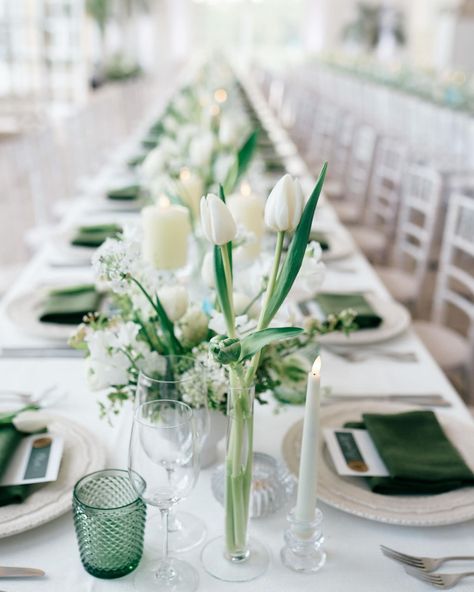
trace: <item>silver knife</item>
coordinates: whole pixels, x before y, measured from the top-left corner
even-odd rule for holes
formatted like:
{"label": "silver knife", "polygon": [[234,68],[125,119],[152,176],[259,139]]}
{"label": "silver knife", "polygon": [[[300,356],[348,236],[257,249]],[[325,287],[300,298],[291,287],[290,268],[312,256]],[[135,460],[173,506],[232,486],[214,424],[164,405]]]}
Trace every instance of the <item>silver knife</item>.
{"label": "silver knife", "polygon": [[80,350],[64,347],[6,347],[4,348],[0,348],[0,359],[3,358],[80,358],[84,357],[84,352]]}
{"label": "silver knife", "polygon": [[13,567],[0,567],[0,578],[30,577],[40,577],[45,576],[45,572],[42,570],[33,568]]}
{"label": "silver knife", "polygon": [[361,395],[339,394],[335,394],[329,395],[322,400],[322,404],[327,404],[345,402],[376,401],[387,402],[412,403],[420,406],[433,407],[451,407],[452,403],[439,394],[381,394],[379,395],[375,394]]}

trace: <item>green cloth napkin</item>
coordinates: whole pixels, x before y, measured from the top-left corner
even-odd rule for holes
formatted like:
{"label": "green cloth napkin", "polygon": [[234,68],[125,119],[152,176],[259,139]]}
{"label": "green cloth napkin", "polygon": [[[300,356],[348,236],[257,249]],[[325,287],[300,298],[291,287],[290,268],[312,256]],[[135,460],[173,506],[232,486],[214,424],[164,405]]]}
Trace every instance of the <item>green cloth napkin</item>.
{"label": "green cloth napkin", "polygon": [[91,312],[96,312],[99,308],[102,297],[95,289],[95,285],[80,285],[56,290],[51,290],[43,303],[41,312],[39,318],[40,322],[73,325],[81,323],[85,315]]}
{"label": "green cloth napkin", "polygon": [[83,226],[79,227],[76,232],[71,241],[72,246],[91,247],[99,247],[108,237],[113,237],[122,231],[121,225],[113,224],[102,224],[104,225]]}
{"label": "green cloth napkin", "polygon": [[325,234],[318,232],[311,232],[310,235],[309,241],[316,241],[320,244],[322,251],[328,251],[330,248],[330,244]]}
{"label": "green cloth napkin", "polygon": [[[14,428],[13,424],[9,423],[10,424],[0,425],[0,477],[4,473],[10,460],[21,440],[23,435]],[[23,502],[29,494],[30,489],[30,485],[13,485],[9,486],[4,486],[0,487],[0,506],[4,506],[10,504]]]}
{"label": "green cloth napkin", "polygon": [[354,321],[357,325],[359,329],[368,329],[377,328],[382,322],[382,318],[376,314],[372,307],[365,298],[363,294],[351,293],[323,293],[316,296],[316,301],[324,315],[337,314],[346,309],[352,309],[356,311],[357,315]]}
{"label": "green cloth napkin", "polygon": [[140,196],[140,185],[130,185],[123,187],[119,188],[110,190],[107,193],[107,198],[113,200],[130,201],[137,200]]}
{"label": "green cloth napkin", "polygon": [[468,485],[474,485],[474,475],[458,451],[446,436],[433,411],[412,411],[403,413],[386,415],[372,414],[363,414],[363,423],[348,422],[345,427],[367,429],[390,474],[390,477],[371,477],[367,478],[372,491],[386,495],[407,494],[435,494],[450,491]]}

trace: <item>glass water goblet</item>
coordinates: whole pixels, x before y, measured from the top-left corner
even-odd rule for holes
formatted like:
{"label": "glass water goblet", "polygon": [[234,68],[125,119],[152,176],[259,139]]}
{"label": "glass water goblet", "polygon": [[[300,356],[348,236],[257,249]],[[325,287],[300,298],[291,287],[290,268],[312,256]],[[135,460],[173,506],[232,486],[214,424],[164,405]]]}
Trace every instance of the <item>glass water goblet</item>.
{"label": "glass water goblet", "polygon": [[[209,433],[209,416],[206,383],[203,375],[204,369],[199,366],[194,358],[190,356],[182,356],[173,355],[162,357],[164,367],[152,374],[140,373],[138,380],[135,399],[136,405],[149,401],[160,400],[178,400],[193,401],[193,415],[198,436],[199,450],[201,450]],[[206,528],[204,522],[192,513],[170,510],[168,525],[169,549],[174,552],[188,551],[202,543],[206,536]],[[150,519],[155,518],[151,514]],[[153,536],[152,545],[155,541]]]}
{"label": "glass water goblet", "polygon": [[197,589],[199,577],[196,570],[189,564],[168,556],[168,519],[170,508],[188,495],[195,485],[199,471],[198,439],[193,419],[192,409],[182,402],[170,400],[160,400],[144,403],[138,406],[135,412],[129,451],[129,474],[133,486],[142,500],[147,504],[158,508],[161,515],[164,531],[162,556],[158,562],[145,564],[135,575],[135,587],[140,592],[191,592]]}

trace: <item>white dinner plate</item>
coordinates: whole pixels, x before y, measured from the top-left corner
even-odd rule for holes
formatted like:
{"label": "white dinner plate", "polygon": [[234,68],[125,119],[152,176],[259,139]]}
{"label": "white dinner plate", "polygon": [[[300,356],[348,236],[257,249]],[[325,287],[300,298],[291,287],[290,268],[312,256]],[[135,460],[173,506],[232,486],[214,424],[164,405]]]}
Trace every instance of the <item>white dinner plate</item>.
{"label": "white dinner plate", "polygon": [[9,319],[21,330],[30,336],[57,341],[67,342],[77,327],[76,325],[49,323],[44,323],[39,320],[42,304],[49,291],[53,289],[67,288],[67,284],[49,284],[36,287],[30,291],[20,294],[9,302],[6,306],[6,312]]}
{"label": "white dinner plate", "polygon": [[73,488],[76,482],[86,474],[105,468],[106,452],[101,443],[85,428],[68,419],[56,416],[49,426],[49,431],[53,434],[61,435],[64,440],[64,450],[59,473],[57,481],[36,487],[35,491],[29,495],[23,503],[5,506],[0,509],[0,538],[5,538],[35,528],[56,518],[67,512],[71,509]]}
{"label": "white dinner plate", "polygon": [[359,330],[354,332],[347,336],[340,332],[336,332],[328,334],[319,338],[320,344],[331,345],[344,345],[346,346],[368,344],[381,342],[389,340],[397,336],[404,331],[410,326],[411,319],[409,311],[405,307],[393,300],[388,300],[380,297],[372,293],[366,293],[364,295],[375,311],[382,319],[382,323],[376,328]]}
{"label": "white dinner plate", "polygon": [[[474,487],[466,487],[449,492],[433,495],[390,496],[373,493],[363,477],[342,477],[337,474],[325,444],[321,442],[321,451],[318,469],[318,497],[329,505],[351,514],[374,521],[404,526],[436,526],[460,523],[474,519]],[[355,403],[333,404],[321,408],[321,427],[339,427],[350,421],[359,421],[363,413],[394,413],[413,410],[412,406],[390,404],[368,401]],[[474,427],[472,423],[463,421],[441,413],[436,414],[446,434],[463,456],[467,464],[474,470]],[[282,445],[283,456],[291,472],[296,475],[298,472],[303,422],[301,421],[292,426],[285,436]]]}

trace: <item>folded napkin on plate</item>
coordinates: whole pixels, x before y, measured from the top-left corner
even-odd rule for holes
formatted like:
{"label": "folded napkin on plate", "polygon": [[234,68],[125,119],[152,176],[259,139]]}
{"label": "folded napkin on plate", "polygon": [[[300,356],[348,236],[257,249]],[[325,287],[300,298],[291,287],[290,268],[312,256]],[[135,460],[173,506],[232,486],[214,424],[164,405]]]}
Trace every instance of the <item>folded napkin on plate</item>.
{"label": "folded napkin on plate", "polygon": [[357,325],[359,329],[369,329],[376,328],[382,323],[382,319],[373,309],[363,294],[351,293],[321,293],[316,296],[316,301],[324,315],[337,314],[346,309],[352,309],[356,311],[357,315],[354,321]]}
{"label": "folded napkin on plate", "polygon": [[84,316],[89,313],[97,311],[100,305],[102,295],[97,292],[94,285],[78,285],[60,289],[51,290],[47,295],[43,303],[41,312],[39,318],[40,322],[73,325],[81,323]]}
{"label": "folded napkin on plate", "polygon": [[311,232],[310,237],[310,242],[315,241],[319,243],[321,247],[322,251],[328,251],[330,248],[330,244],[325,234],[324,233],[316,232]]}
{"label": "folded napkin on plate", "polygon": [[[21,441],[23,434],[17,431],[11,423],[0,425],[0,476],[4,473],[13,454]],[[10,486],[0,486],[0,506],[4,506],[10,504],[23,502],[29,493],[30,487],[27,485],[12,485]]]}
{"label": "folded napkin on plate", "polygon": [[122,231],[121,225],[113,224],[105,224],[101,225],[82,226],[77,229],[76,234],[72,237],[71,244],[74,246],[89,247],[99,247],[108,237],[113,237]]}
{"label": "folded napkin on plate", "polygon": [[372,491],[383,494],[435,494],[450,491],[468,485],[474,485],[474,474],[466,464],[461,455],[446,436],[433,411],[412,411],[403,413],[383,415],[375,414],[363,414],[363,423],[348,422],[345,427],[367,429],[390,474],[390,477],[367,477]]}
{"label": "folded napkin on plate", "polygon": [[119,188],[110,190],[107,193],[107,198],[112,200],[131,201],[138,199],[140,195],[140,185],[130,185],[123,187]]}

